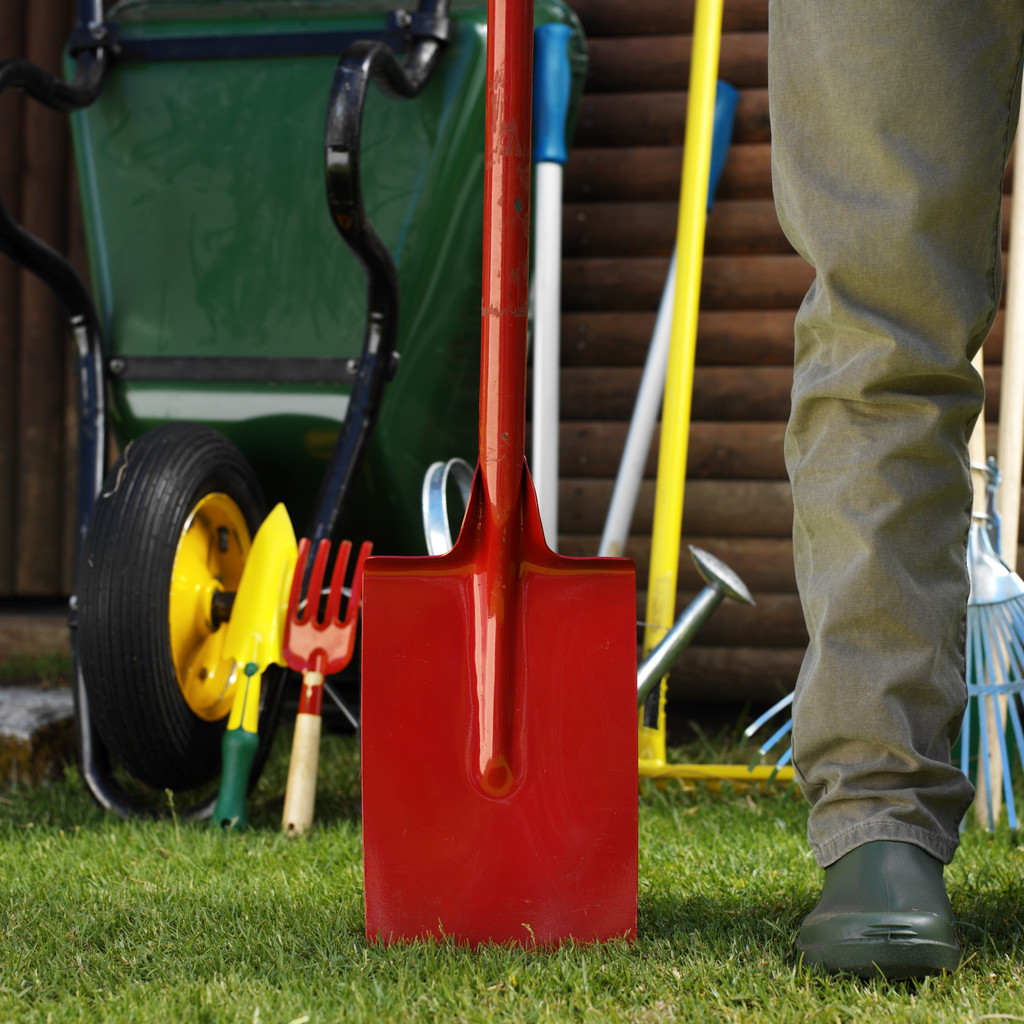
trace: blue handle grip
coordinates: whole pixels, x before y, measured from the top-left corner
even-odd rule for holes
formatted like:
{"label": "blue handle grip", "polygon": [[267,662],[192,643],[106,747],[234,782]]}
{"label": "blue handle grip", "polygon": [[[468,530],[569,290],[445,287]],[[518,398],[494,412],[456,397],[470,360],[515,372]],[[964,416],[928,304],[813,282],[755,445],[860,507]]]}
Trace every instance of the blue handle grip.
{"label": "blue handle grip", "polygon": [[729,83],[719,80],[716,85],[716,90],[712,136],[712,146],[707,209],[710,213],[713,202],[713,197],[727,157],[734,126],[735,114],[739,99],[739,92]]}
{"label": "blue handle grip", "polygon": [[571,91],[571,72],[569,56],[569,43],[574,33],[567,24],[550,23],[536,27],[534,34],[533,115],[534,134],[533,159],[535,163],[547,162],[565,164],[567,160],[566,125]]}

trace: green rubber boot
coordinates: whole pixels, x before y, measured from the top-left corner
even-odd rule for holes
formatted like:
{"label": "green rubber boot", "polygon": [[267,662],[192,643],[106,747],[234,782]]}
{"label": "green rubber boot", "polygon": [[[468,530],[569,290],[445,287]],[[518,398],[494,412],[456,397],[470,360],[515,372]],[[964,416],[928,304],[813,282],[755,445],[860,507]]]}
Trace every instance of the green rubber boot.
{"label": "green rubber boot", "polygon": [[961,954],[954,927],[952,910],[944,885],[942,863],[914,844],[890,841],[874,841],[856,848],[826,869],[820,900],[802,924],[796,945],[805,962],[833,972],[845,972],[864,977],[884,976],[891,979],[917,978],[957,968]]}

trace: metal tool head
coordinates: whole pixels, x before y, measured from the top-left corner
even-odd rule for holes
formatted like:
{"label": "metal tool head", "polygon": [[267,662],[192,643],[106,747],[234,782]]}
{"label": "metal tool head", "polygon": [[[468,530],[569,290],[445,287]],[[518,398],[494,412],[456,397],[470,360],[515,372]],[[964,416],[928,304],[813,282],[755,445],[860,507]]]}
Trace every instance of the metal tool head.
{"label": "metal tool head", "polygon": [[992,546],[987,523],[979,517],[975,517],[971,522],[967,551],[968,569],[971,585],[968,605],[972,606],[1004,603],[1024,596],[1024,581],[1001,560]]}
{"label": "metal tool head", "polygon": [[296,543],[293,528],[285,506],[279,503],[259,527],[245,564],[227,627],[224,650],[249,676],[263,671],[270,663],[282,664],[281,641],[288,589],[296,559]]}
{"label": "metal tool head", "polygon": [[672,627],[638,667],[637,680],[637,706],[642,706],[656,686],[678,656],[690,643],[705,621],[726,597],[751,606],[755,603],[746,586],[736,573],[724,563],[706,551],[690,546],[690,551],[695,565],[706,585],[679,617]]}
{"label": "metal tool head", "polygon": [[352,546],[350,541],[342,541],[336,558],[326,602],[322,612],[323,584],[332,543],[326,539],[319,543],[305,592],[303,588],[310,547],[309,538],[303,538],[298,549],[298,559],[290,593],[284,630],[283,653],[287,665],[298,672],[314,671],[324,675],[340,672],[351,659],[355,647],[364,562],[372,550],[372,544],[367,541],[361,545],[350,588],[345,613],[341,615],[341,604],[345,593],[344,582]]}
{"label": "metal tool head", "polygon": [[428,555],[440,555],[450,550],[453,544],[452,523],[452,511],[449,506],[449,483],[457,484],[461,504],[458,519],[460,523],[468,503],[474,472],[469,463],[460,458],[453,458],[443,462],[439,461],[432,463],[425,474],[422,492],[422,510]]}
{"label": "metal tool head", "polygon": [[726,564],[708,552],[691,545],[689,549],[694,563],[703,580],[721,593],[725,597],[753,606],[755,602],[746,586],[737,574]]}

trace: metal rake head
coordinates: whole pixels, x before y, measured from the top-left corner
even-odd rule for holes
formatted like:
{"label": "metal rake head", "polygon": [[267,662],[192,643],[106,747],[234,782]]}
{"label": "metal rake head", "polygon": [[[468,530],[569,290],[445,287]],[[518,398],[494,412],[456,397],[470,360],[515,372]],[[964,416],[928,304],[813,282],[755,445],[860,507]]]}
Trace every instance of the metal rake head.
{"label": "metal rake head", "polygon": [[345,613],[341,616],[341,606],[345,593],[344,581],[352,547],[351,541],[342,541],[338,549],[325,606],[321,615],[323,585],[332,542],[323,539],[319,544],[303,595],[310,544],[307,537],[299,543],[297,564],[290,594],[283,644],[283,655],[290,668],[302,672],[311,671],[326,675],[341,671],[352,658],[357,633],[363,566],[372,549],[372,542],[364,541],[360,548],[349,589]]}

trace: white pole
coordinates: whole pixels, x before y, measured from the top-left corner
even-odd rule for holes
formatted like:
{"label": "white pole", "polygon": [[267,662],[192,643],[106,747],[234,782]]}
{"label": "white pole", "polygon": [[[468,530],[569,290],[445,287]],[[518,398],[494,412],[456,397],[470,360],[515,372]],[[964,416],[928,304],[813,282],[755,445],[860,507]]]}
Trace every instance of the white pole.
{"label": "white pole", "polygon": [[569,50],[574,38],[569,25],[554,22],[538,26],[534,31],[533,94],[533,155],[535,163],[534,237],[533,422],[530,469],[534,481],[545,538],[551,551],[557,551],[558,531],[560,324],[561,303],[562,209],[563,168],[568,156],[566,133],[572,81]]}
{"label": "white pole", "polygon": [[533,422],[531,471],[537,494],[547,544],[553,551],[557,551],[558,533],[560,331],[562,226],[561,221],[563,166],[555,162],[541,162],[536,165],[533,366]]}
{"label": "white pole", "polygon": [[670,343],[676,276],[676,253],[674,249],[672,255],[638,393],[598,551],[598,555],[621,555],[625,548],[639,490],[662,400]]}

